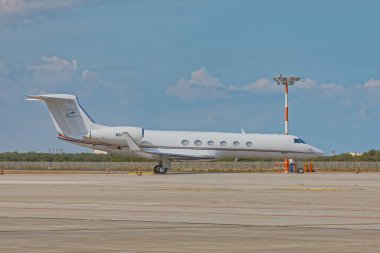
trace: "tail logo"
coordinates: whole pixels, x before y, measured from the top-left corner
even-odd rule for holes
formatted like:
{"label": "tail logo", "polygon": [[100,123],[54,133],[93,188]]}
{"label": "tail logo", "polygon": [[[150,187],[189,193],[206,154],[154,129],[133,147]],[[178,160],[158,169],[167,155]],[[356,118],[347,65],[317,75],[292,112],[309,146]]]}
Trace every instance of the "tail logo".
{"label": "tail logo", "polygon": [[74,118],[79,117],[79,114],[77,110],[75,109],[73,109],[69,108],[68,110],[67,108],[67,113],[65,115],[66,118]]}

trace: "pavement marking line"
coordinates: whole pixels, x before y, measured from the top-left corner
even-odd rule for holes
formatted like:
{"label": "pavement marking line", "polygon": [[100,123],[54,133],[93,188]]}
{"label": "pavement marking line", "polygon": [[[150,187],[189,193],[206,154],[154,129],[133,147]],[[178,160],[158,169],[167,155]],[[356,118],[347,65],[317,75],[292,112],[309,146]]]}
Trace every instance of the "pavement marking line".
{"label": "pavement marking line", "polygon": [[342,191],[346,189],[341,188],[328,188],[312,187],[302,187],[300,188],[286,188],[282,190],[293,191]]}

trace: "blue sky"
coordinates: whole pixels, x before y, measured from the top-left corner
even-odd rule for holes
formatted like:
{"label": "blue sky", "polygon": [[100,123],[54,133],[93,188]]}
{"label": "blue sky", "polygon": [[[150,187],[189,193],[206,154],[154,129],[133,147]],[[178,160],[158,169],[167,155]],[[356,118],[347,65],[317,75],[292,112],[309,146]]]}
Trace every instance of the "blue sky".
{"label": "blue sky", "polygon": [[141,126],[147,129],[216,131],[238,132],[242,127],[246,132],[284,133],[283,115],[284,99],[282,90],[270,78],[279,74],[300,76],[302,80],[295,86],[290,88],[290,133],[297,135],[328,153],[357,152],[380,148],[379,126],[380,118],[380,34],[378,14],[380,1],[300,1],[253,1],[193,0],[183,1],[145,0],[105,1],[65,0],[49,1],[5,0],[0,3],[0,114],[0,151],[47,151],[51,148],[61,148],[67,152],[81,152],[86,150],[59,141],[44,104],[23,101],[27,94],[54,93],[68,93],[77,95],[81,103],[96,122],[105,125],[128,125]]}

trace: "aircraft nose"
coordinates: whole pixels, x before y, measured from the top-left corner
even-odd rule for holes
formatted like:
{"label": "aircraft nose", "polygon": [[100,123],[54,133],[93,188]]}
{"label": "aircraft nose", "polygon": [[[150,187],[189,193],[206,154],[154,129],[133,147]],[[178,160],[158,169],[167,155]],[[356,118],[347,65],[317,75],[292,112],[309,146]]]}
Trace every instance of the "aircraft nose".
{"label": "aircraft nose", "polygon": [[319,149],[315,147],[313,147],[313,152],[319,155],[323,155],[325,153]]}

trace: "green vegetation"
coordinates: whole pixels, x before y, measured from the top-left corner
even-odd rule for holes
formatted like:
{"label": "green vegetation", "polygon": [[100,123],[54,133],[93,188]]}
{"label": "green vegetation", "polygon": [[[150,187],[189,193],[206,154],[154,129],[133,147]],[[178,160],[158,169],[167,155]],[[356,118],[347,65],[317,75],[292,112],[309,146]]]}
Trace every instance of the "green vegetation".
{"label": "green vegetation", "polygon": [[[308,159],[304,161],[318,161],[327,162],[340,161],[344,162],[357,161],[380,162],[380,150],[371,150],[369,151],[362,154],[364,155],[358,156],[353,156],[348,153],[344,153],[339,155],[331,156],[324,156],[312,159]],[[273,161],[273,159],[268,159],[248,158],[237,159],[241,162],[258,161]],[[228,158],[220,160],[221,161],[231,162],[235,160],[234,158]]]}
{"label": "green vegetation", "polygon": [[42,153],[30,152],[26,153],[10,152],[0,153],[0,161],[17,162],[129,162],[148,161],[147,159],[114,155],[110,155],[86,153],[68,153],[56,154]]}
{"label": "green vegetation", "polygon": [[380,150],[371,150],[369,151],[362,154],[364,155],[358,156],[353,156],[347,153],[339,154],[341,155],[331,156],[325,156],[313,159],[313,161],[368,161],[379,162],[380,160]]}
{"label": "green vegetation", "polygon": [[[151,161],[143,158],[120,156],[121,155],[109,155],[86,153],[70,153],[54,154],[42,153],[30,152],[26,153],[10,152],[0,153],[0,161],[31,162],[130,162]],[[367,152],[360,156],[352,156],[346,153],[334,156],[327,156],[316,158],[309,161],[376,161],[380,161],[380,150],[371,150]],[[241,159],[237,160],[246,162],[251,161],[273,161],[273,159]],[[231,158],[220,160],[223,161],[233,161],[236,159]]]}

